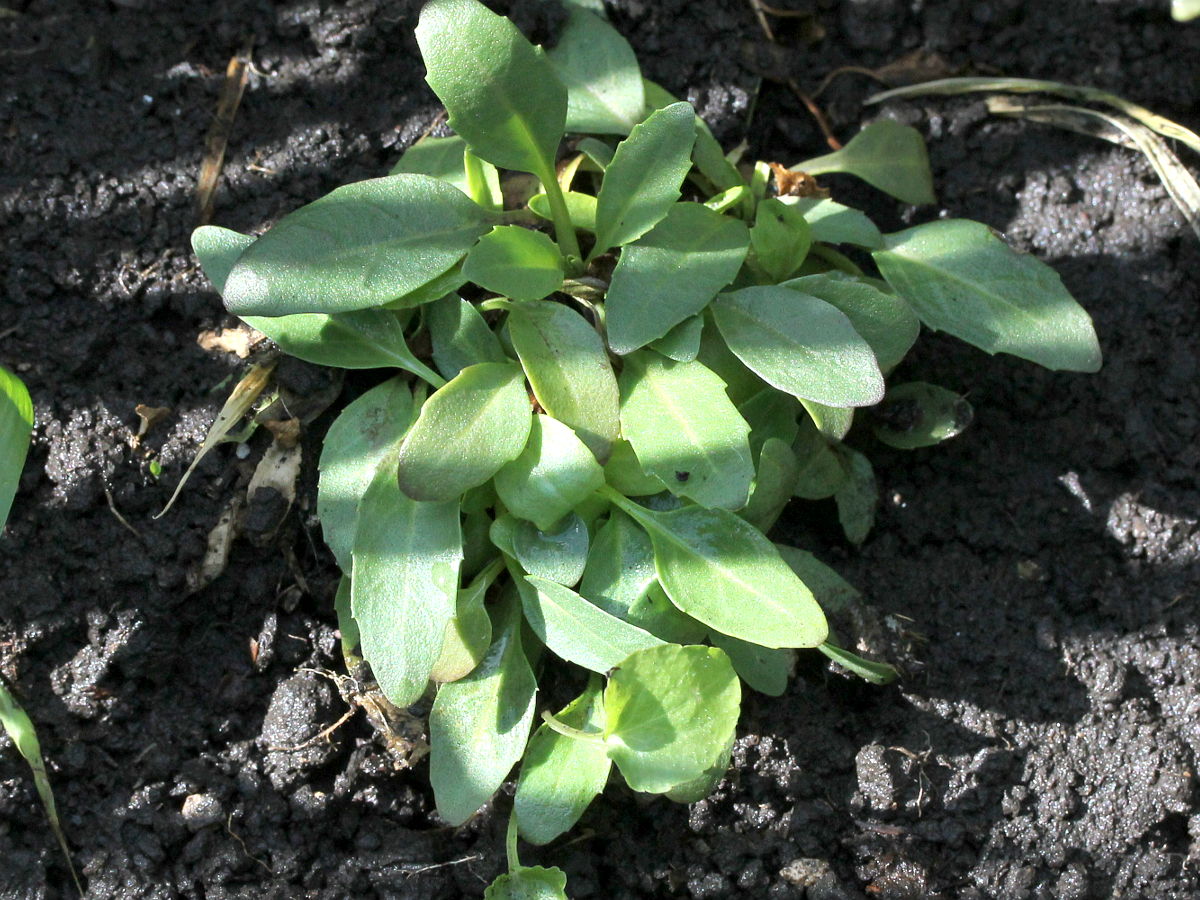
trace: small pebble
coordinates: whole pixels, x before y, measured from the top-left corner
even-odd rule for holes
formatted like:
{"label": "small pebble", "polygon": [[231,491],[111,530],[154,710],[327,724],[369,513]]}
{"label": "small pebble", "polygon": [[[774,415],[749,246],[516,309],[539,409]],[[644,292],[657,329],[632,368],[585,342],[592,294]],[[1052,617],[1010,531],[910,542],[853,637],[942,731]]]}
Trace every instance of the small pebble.
{"label": "small pebble", "polygon": [[182,817],[189,828],[195,831],[222,821],[224,817],[224,811],[221,803],[218,798],[211,794],[198,793],[188,795],[184,800],[182,808]]}

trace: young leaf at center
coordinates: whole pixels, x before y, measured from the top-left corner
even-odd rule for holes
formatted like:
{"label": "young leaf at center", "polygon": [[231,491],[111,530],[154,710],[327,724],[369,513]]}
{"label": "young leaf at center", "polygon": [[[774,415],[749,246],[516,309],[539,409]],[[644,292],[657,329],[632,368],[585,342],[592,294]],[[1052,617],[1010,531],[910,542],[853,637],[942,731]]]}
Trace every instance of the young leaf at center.
{"label": "young leaf at center", "polygon": [[503,225],[495,228],[481,239],[468,253],[462,270],[467,279],[488,290],[516,300],[538,300],[554,292],[563,284],[563,260],[554,242],[543,233],[512,225]]}
{"label": "young leaf at center", "polygon": [[534,415],[527,444],[521,454],[497,472],[495,482],[497,494],[512,514],[532,522],[543,531],[548,530],[604,483],[604,472],[591,452],[569,427],[548,415]]}

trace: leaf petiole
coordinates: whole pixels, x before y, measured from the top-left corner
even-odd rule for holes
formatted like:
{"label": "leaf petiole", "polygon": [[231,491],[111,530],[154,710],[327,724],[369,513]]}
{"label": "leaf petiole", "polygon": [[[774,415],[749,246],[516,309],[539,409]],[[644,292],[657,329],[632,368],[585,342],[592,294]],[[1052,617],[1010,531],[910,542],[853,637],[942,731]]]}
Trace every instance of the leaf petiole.
{"label": "leaf petiole", "polygon": [[546,177],[541,177],[543,188],[549,202],[552,220],[554,224],[556,240],[566,261],[569,274],[576,274],[583,271],[581,252],[562,190],[551,168]]}
{"label": "leaf petiole", "polygon": [[605,743],[600,733],[582,731],[566,724],[557,719],[547,710],[542,712],[541,717],[552,730],[566,737],[591,743],[601,745]]}

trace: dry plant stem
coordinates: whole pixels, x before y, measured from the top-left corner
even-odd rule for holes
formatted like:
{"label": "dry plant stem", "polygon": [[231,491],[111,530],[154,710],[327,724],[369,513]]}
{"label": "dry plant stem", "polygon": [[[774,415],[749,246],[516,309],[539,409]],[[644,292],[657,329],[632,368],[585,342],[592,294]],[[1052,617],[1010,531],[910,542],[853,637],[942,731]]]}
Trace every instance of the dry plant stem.
{"label": "dry plant stem", "polygon": [[200,225],[211,221],[215,191],[222,167],[235,116],[247,83],[252,45],[248,43],[241,52],[230,59],[212,125],[205,139],[205,153],[197,188],[197,198]]}

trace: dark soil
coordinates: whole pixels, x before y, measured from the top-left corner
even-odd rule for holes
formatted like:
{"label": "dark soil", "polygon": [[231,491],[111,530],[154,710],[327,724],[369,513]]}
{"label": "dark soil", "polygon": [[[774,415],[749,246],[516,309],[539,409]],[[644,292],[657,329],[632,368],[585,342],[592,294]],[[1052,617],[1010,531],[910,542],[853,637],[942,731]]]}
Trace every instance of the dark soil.
{"label": "dark soil", "polygon": [[[173,512],[155,521],[243,362],[197,345],[198,333],[229,322],[189,255],[196,176],[227,59],[252,39],[256,65],[233,131],[216,221],[252,230],[341,183],[380,174],[437,114],[411,39],[418,3],[387,0],[179,3],[150,0],[6,0],[20,15],[0,19],[0,359],[27,380],[38,409],[36,438],[0,553],[0,669],[37,723],[68,834],[91,897],[476,897],[501,866],[506,798],[461,830],[437,827],[424,767],[397,773],[361,714],[324,744],[286,753],[346,711],[333,683],[310,669],[339,669],[330,598],[336,575],[313,517],[311,460],[326,416],[311,430],[302,500],[281,526],[262,508],[216,582],[195,593],[188,586],[214,524],[244,486],[262,443],[244,460],[227,444],[204,460]],[[850,181],[832,180],[840,198],[867,207],[887,228],[943,214],[981,219],[1054,265],[1095,319],[1107,361],[1099,376],[1057,374],[930,335],[899,376],[938,382],[970,395],[977,423],[950,445],[907,454],[871,447],[885,500],[876,529],[859,552],[843,543],[825,504],[796,507],[780,531],[830,560],[865,592],[912,654],[902,685],[877,690],[807,662],[783,700],[749,697],[730,775],[712,798],[687,808],[610,789],[570,839],[525,857],[566,868],[574,897],[1194,897],[1199,891],[1200,816],[1193,787],[1200,742],[1200,390],[1195,349],[1200,320],[1197,243],[1146,164],[1132,153],[1080,136],[991,119],[970,99],[863,108],[870,81],[852,73],[820,97],[842,139],[880,113],[916,124],[929,135],[940,204],[914,212]],[[1200,30],[1170,23],[1165,0],[950,1],[792,0],[810,19],[773,19],[779,44],[769,45],[744,0],[621,0],[612,18],[636,45],[649,75],[698,104],[727,146],[748,135],[753,153],[790,162],[825,152],[819,131],[780,79],[811,89],[835,66],[878,66],[919,48],[939,53],[952,71],[1003,72],[1100,86],[1196,127]],[[73,893],[23,763],[6,742],[0,757],[0,898],[51,898]],[[136,405],[172,408],[138,448]],[[549,38],[552,24],[533,0],[517,4],[520,22]]]}

